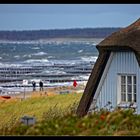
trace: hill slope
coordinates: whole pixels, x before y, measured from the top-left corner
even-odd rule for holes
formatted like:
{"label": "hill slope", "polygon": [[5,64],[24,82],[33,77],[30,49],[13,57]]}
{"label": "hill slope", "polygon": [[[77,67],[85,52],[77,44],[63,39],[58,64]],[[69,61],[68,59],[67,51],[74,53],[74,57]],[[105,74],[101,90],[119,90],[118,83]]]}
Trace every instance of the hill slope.
{"label": "hill slope", "polygon": [[47,38],[104,38],[111,34],[112,33],[117,31],[121,29],[122,28],[77,28],[73,29],[61,29],[45,30],[39,30],[23,31],[0,31],[0,40],[11,40],[15,41],[30,40],[49,39]]}

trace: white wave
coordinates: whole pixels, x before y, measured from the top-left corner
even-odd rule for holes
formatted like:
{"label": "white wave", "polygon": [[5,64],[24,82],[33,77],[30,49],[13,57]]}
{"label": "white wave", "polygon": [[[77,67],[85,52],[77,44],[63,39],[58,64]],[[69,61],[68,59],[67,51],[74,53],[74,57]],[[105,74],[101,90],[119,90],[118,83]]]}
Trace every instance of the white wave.
{"label": "white wave", "polygon": [[21,64],[7,64],[8,68],[9,66],[14,67],[21,67],[23,65]]}
{"label": "white wave", "polygon": [[23,57],[27,57],[29,55],[23,55]]}
{"label": "white wave", "polygon": [[31,59],[24,61],[27,63],[37,62],[41,63],[46,62],[50,62],[46,59]]}
{"label": "white wave", "polygon": [[92,43],[93,47],[94,46],[98,45],[96,43]]}
{"label": "white wave", "polygon": [[0,63],[0,66],[3,67],[21,67],[23,65],[21,64],[14,64],[4,63]]}
{"label": "white wave", "polygon": [[37,56],[46,55],[48,53],[43,52],[39,52],[37,53],[31,54]]}
{"label": "white wave", "polygon": [[29,55],[23,55],[23,58],[27,57],[31,58],[32,57],[29,53]]}
{"label": "white wave", "polygon": [[91,43],[87,42],[84,44],[91,45],[89,44]]}
{"label": "white wave", "polygon": [[18,55],[14,56],[14,58],[21,58],[19,57],[21,56]]}
{"label": "white wave", "polygon": [[38,47],[34,47],[31,49],[35,49],[36,50],[41,48]]}
{"label": "white wave", "polygon": [[58,65],[76,65],[74,64],[78,63],[78,61],[72,60],[53,60],[52,62],[55,66],[55,64]]}
{"label": "white wave", "polygon": [[54,71],[48,72],[52,74],[57,74],[55,75],[60,74],[66,74],[66,72],[57,70],[58,71]]}
{"label": "white wave", "polygon": [[0,57],[1,60],[3,58],[1,57]]}
{"label": "white wave", "polygon": [[48,56],[48,58],[55,58],[55,56]]}
{"label": "white wave", "polygon": [[50,74],[50,71],[48,70],[46,70],[41,73],[45,74]]}
{"label": "white wave", "polygon": [[0,66],[4,66],[4,64],[2,63],[0,63]]}
{"label": "white wave", "polygon": [[83,51],[83,50],[79,50],[78,53],[84,52]]}
{"label": "white wave", "polygon": [[38,83],[43,79],[31,79],[30,82],[36,81],[34,82]]}
{"label": "white wave", "polygon": [[88,62],[92,61],[96,62],[96,61],[98,57],[96,56],[92,56],[90,57],[81,57],[82,60],[87,62],[88,60]]}
{"label": "white wave", "polygon": [[83,80],[88,80],[89,76],[90,75],[86,75],[82,76],[78,76]]}

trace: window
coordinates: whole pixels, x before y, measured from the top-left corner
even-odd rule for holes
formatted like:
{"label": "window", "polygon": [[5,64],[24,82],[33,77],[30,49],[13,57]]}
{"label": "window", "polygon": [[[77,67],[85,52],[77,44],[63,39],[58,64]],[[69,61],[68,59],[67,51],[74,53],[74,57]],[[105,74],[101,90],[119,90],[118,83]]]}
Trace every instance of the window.
{"label": "window", "polygon": [[136,102],[136,91],[137,93],[136,88],[136,76],[134,75],[119,75],[120,82],[119,83],[120,89],[119,87],[120,91],[120,96],[121,94],[120,98],[120,102]]}

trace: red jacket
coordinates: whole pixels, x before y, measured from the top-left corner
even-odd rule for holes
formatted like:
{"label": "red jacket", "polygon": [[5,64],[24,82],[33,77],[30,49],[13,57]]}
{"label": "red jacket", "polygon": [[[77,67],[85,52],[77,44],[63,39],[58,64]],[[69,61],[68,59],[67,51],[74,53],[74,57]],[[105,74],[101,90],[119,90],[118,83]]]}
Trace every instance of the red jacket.
{"label": "red jacket", "polygon": [[77,84],[76,80],[74,80],[73,85],[75,88],[77,85]]}

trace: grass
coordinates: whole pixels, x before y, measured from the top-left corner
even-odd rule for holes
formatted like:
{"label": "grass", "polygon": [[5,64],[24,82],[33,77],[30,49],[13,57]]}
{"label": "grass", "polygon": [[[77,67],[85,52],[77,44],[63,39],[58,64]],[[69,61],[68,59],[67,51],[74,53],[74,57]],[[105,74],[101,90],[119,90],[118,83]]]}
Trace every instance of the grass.
{"label": "grass", "polygon": [[[43,97],[28,99],[24,101],[14,102],[2,103],[0,111],[1,115],[0,118],[4,120],[6,125],[8,120],[11,124],[11,127],[1,127],[0,135],[36,135],[59,136],[63,135],[70,136],[120,136],[122,135],[125,136],[136,135],[136,136],[140,135],[140,115],[134,114],[133,110],[128,109],[128,110],[115,109],[114,111],[110,112],[104,109],[100,110],[100,111],[89,114],[81,118],[77,117],[75,113],[78,104],[82,94],[65,94],[63,95],[59,95],[47,97]],[[26,115],[24,114],[33,116],[33,115],[37,118],[37,122],[33,125],[29,126],[22,124],[18,121],[21,116]],[[3,119],[4,115],[8,115],[7,120]],[[12,125],[12,118],[14,123]],[[14,117],[16,117],[15,119],[14,121]],[[9,116],[8,114],[9,111]]]}
{"label": "grass", "polygon": [[5,102],[0,100],[0,121],[0,129],[9,129],[13,127],[19,120],[20,118],[26,115],[29,116],[35,116],[35,117],[37,121],[41,121],[46,113],[44,112],[47,112],[57,106],[58,109],[59,107],[59,110],[64,110],[69,107],[73,105],[74,103],[75,102],[80,100],[81,94],[64,94],[62,95],[48,96],[44,96],[36,98],[30,98],[22,101],[18,100],[19,101],[15,100],[9,102]]}

